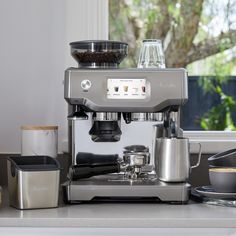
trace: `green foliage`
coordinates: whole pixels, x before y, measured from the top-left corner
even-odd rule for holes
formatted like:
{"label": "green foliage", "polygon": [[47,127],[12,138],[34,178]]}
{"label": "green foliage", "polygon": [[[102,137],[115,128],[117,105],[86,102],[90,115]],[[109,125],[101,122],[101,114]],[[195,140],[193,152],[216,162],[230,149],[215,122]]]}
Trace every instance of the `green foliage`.
{"label": "green foliage", "polygon": [[221,54],[216,55],[213,60],[209,61],[208,62],[209,71],[208,73],[215,76],[210,77],[206,76],[204,76],[200,77],[199,84],[203,89],[205,93],[214,93],[217,91],[215,91],[217,86],[221,86],[226,83],[227,83],[230,78],[230,76],[229,76],[233,66],[233,63],[230,63],[226,61],[227,59],[225,55],[221,53]]}
{"label": "green foliage", "polygon": [[221,102],[221,103],[214,107],[209,110],[201,119],[201,127],[206,130],[227,130],[236,131],[236,127],[233,121],[232,114],[232,112],[236,111],[236,102],[232,96],[227,96],[229,95],[224,94],[219,86],[215,87],[215,92],[220,96]]}
{"label": "green foliage", "polygon": [[219,55],[211,66],[212,72],[216,75],[213,77],[201,77],[199,81],[199,85],[203,88],[204,92],[213,94],[215,93],[219,96],[220,100],[220,104],[217,105],[204,114],[200,122],[201,127],[205,130],[227,130],[236,131],[236,127],[232,117],[232,113],[236,111],[236,103],[235,99],[231,96],[225,94],[222,90],[222,85],[228,82],[230,78],[228,75],[230,70],[231,70],[232,64],[228,63],[224,63],[225,58],[221,55]]}

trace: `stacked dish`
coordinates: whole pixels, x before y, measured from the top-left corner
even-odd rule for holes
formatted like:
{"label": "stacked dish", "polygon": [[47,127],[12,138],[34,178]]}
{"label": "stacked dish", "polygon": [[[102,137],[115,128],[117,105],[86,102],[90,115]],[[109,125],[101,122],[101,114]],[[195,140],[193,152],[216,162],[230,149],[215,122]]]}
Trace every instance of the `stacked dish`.
{"label": "stacked dish", "polygon": [[208,158],[209,173],[209,177],[211,185],[212,186],[204,186],[195,188],[196,192],[200,194],[202,196],[215,199],[236,199],[236,149],[232,149],[224,152],[222,152],[212,156],[212,157]]}
{"label": "stacked dish", "polygon": [[230,150],[216,154],[208,159],[209,171],[209,176],[211,184],[213,188],[216,192],[227,193],[236,193],[236,149],[232,149]]}

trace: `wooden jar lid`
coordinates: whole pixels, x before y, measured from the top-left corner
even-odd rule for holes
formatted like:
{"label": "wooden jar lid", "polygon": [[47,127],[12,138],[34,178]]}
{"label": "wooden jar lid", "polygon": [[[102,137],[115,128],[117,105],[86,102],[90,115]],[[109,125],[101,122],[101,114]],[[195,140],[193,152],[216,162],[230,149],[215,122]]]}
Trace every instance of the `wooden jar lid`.
{"label": "wooden jar lid", "polygon": [[40,126],[26,125],[22,126],[21,125],[21,130],[58,130],[58,126],[43,126],[45,125]]}

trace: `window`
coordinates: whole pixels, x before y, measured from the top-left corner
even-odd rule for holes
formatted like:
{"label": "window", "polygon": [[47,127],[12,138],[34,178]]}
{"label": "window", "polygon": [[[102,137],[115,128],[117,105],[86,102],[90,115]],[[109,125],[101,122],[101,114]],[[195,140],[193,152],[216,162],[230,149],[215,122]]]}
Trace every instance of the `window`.
{"label": "window", "polygon": [[[220,137],[220,141],[224,138],[232,137],[236,134],[227,131],[236,131],[236,31],[236,0],[228,0],[224,1],[210,0],[191,1],[177,0],[171,1],[155,0],[109,0],[109,39],[114,40],[121,40],[129,43],[129,56],[121,66],[136,67],[139,46],[141,41],[146,38],[158,38],[162,40],[165,53],[166,63],[166,67],[183,67],[187,68],[189,75],[189,101],[183,108],[181,118],[182,127],[186,130],[191,130],[188,134],[194,135],[193,139],[204,139],[203,135],[214,141],[216,137]],[[212,132],[200,132],[200,130],[217,131],[225,131],[222,137],[222,132],[217,132],[212,137]],[[229,142],[234,142],[236,138],[230,139]],[[193,130],[198,131],[193,134]]]}

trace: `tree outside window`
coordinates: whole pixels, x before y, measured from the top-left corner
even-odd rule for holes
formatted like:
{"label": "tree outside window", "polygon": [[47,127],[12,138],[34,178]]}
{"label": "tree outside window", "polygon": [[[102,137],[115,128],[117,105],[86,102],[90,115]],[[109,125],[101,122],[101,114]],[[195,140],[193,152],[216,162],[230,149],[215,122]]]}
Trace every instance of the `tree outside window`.
{"label": "tree outside window", "polygon": [[186,129],[223,130],[236,130],[236,76],[236,56],[236,0],[197,0],[193,1],[185,0],[109,0],[109,38],[112,40],[118,40],[128,42],[129,46],[129,54],[122,66],[129,67],[136,67],[140,44],[143,39],[162,39],[167,67],[182,67],[187,68],[189,75],[189,100],[187,105],[183,107],[182,116],[182,127]]}

